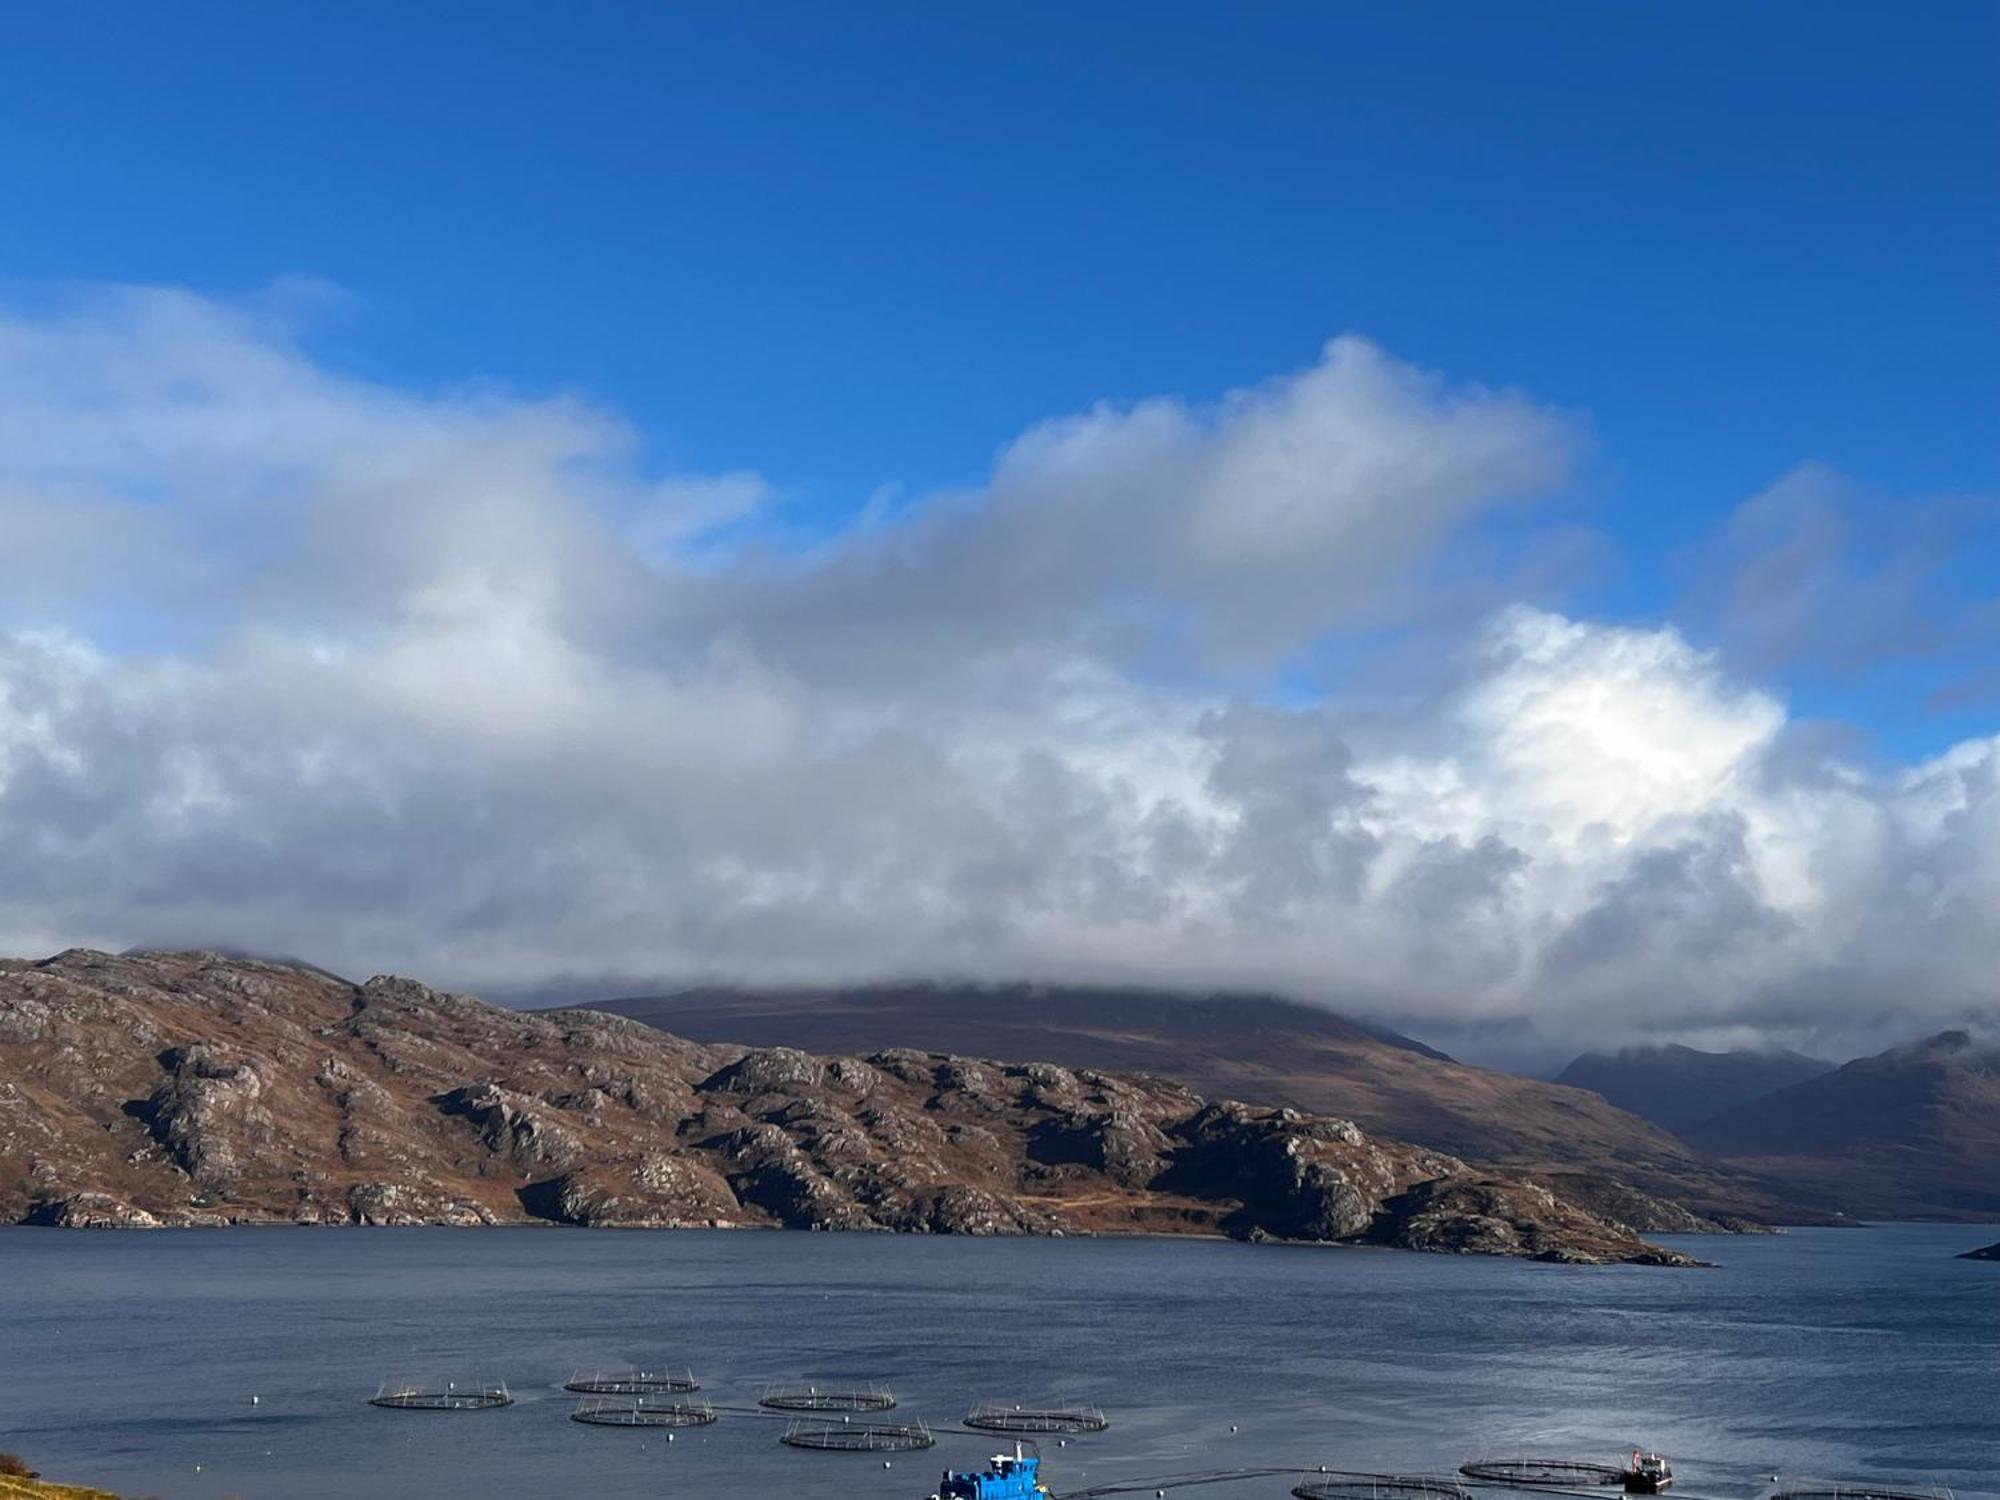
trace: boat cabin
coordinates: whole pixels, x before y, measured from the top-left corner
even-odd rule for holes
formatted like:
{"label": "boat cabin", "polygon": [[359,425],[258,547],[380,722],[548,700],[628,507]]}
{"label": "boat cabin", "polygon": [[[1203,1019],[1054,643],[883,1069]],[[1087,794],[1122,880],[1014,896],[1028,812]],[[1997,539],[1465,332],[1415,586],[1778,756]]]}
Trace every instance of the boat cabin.
{"label": "boat cabin", "polygon": [[1041,1500],[1048,1493],[1038,1480],[1039,1457],[1023,1455],[1018,1449],[1014,1455],[996,1455],[986,1471],[946,1471],[932,1500]]}
{"label": "boat cabin", "polygon": [[1668,1461],[1660,1454],[1635,1451],[1625,1478],[1624,1489],[1629,1494],[1658,1495],[1673,1484],[1673,1471]]}

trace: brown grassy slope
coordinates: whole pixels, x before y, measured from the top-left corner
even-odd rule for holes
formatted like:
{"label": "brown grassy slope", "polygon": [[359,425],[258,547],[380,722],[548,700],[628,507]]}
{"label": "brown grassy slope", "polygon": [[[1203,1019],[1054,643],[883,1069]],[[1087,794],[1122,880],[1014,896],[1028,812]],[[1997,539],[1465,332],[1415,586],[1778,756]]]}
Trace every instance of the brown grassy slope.
{"label": "brown grassy slope", "polygon": [[106,1492],[74,1486],[59,1485],[40,1479],[18,1455],[0,1452],[0,1500],[117,1500]]}
{"label": "brown grassy slope", "polygon": [[0,1500],[119,1500],[109,1492],[85,1487],[52,1483],[38,1479],[0,1475]]}
{"label": "brown grassy slope", "polygon": [[1823,1195],[1826,1201],[1854,1217],[2000,1219],[2000,1048],[1953,1030],[1864,1059],[1751,1102],[1705,1123],[1693,1135],[1707,1148],[1749,1170],[1781,1174]]}

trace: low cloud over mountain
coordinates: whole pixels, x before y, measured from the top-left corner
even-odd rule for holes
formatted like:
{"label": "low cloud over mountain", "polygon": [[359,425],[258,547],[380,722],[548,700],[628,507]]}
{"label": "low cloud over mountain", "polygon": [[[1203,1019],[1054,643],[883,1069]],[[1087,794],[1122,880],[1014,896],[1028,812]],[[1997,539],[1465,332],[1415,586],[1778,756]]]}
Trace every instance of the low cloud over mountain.
{"label": "low cloud over mountain", "polygon": [[1796,724],[1783,701],[1665,623],[1605,623],[1552,606],[1579,542],[1547,506],[1585,444],[1578,420],[1516,394],[1449,385],[1356,338],[1335,339],[1313,367],[1208,405],[1162,399],[1059,419],[1019,438],[979,489],[864,511],[829,538],[801,539],[775,487],[751,474],[648,476],[622,423],[575,400],[383,388],[317,364],[278,315],[169,292],[118,292],[0,327],[0,952],[197,941],[304,954],[341,971],[412,970],[488,988],[564,974],[814,980],[932,974],[1269,988],[1434,1027],[1540,1039],[1553,1050],[1667,1036],[1718,1044],[1890,1038],[1991,1007],[2000,885],[2000,738],[1973,739],[1916,764],[1875,764]]}

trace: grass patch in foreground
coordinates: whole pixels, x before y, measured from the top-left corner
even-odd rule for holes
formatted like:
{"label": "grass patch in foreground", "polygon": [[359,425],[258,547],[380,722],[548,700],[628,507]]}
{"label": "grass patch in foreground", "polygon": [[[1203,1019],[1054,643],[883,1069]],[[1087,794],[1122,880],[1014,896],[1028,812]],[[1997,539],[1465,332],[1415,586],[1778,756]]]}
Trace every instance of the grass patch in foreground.
{"label": "grass patch in foreground", "polygon": [[108,1492],[82,1487],[49,1483],[34,1475],[25,1462],[15,1455],[0,1453],[0,1500],[118,1500]]}
{"label": "grass patch in foreground", "polygon": [[0,1500],[118,1500],[110,1492],[84,1487],[50,1483],[41,1480],[6,1476],[0,1476]]}

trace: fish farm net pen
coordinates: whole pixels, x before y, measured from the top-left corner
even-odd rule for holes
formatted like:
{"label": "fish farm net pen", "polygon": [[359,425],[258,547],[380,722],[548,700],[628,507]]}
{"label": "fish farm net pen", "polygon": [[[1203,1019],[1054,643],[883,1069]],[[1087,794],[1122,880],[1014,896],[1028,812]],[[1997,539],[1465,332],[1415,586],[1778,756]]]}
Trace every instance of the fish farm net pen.
{"label": "fish farm net pen", "polygon": [[918,1451],[935,1446],[935,1436],[924,1423],[876,1423],[818,1420],[800,1420],[792,1423],[780,1439],[784,1444],[799,1448],[825,1451],[904,1452]]}
{"label": "fish farm net pen", "polygon": [[983,1400],[975,1405],[963,1421],[965,1428],[1007,1434],[1087,1434],[1105,1431],[1110,1424],[1101,1409],[1087,1404],[1054,1404],[1034,1405]]}
{"label": "fish farm net pen", "polygon": [[1099,1500],[1103,1497],[1187,1488],[1252,1479],[1279,1477],[1297,1472],[1295,1468],[1294,1467],[1242,1468],[1188,1472],[1122,1480],[1059,1493],[1054,1500]]}
{"label": "fish farm net pen", "polygon": [[1481,1482],[1525,1487],[1575,1489],[1597,1486],[1622,1486],[1627,1471],[1616,1466],[1580,1460],[1520,1457],[1476,1460],[1462,1465],[1458,1472],[1463,1477]]}
{"label": "fish farm net pen", "polygon": [[572,1393],[611,1395],[684,1394],[696,1392],[701,1388],[691,1371],[661,1372],[631,1370],[615,1372],[575,1373],[563,1388]]}
{"label": "fish farm net pen", "polygon": [[1299,1500],[1474,1500],[1472,1492],[1452,1480],[1411,1475],[1307,1473],[1290,1491]]}
{"label": "fish farm net pen", "polygon": [[489,1409],[511,1405],[514,1401],[505,1383],[489,1384],[477,1381],[468,1383],[450,1382],[426,1385],[405,1381],[383,1383],[370,1401],[371,1405],[387,1409],[437,1411],[465,1411]]}
{"label": "fish farm net pen", "polygon": [[1844,1484],[1837,1483],[1786,1486],[1776,1491],[1771,1500],[1953,1500],[1953,1491],[1941,1485],[1881,1485],[1865,1483]]}
{"label": "fish farm net pen", "polygon": [[774,1410],[798,1412],[861,1412],[890,1410],[896,1406],[895,1399],[886,1387],[879,1384],[860,1386],[823,1386],[807,1385],[775,1385],[767,1387],[759,1399],[759,1405]]}
{"label": "fish farm net pen", "polygon": [[687,1402],[642,1397],[630,1398],[593,1396],[582,1399],[570,1416],[573,1421],[594,1425],[632,1427],[690,1427],[710,1425],[717,1421],[717,1412],[707,1401]]}

